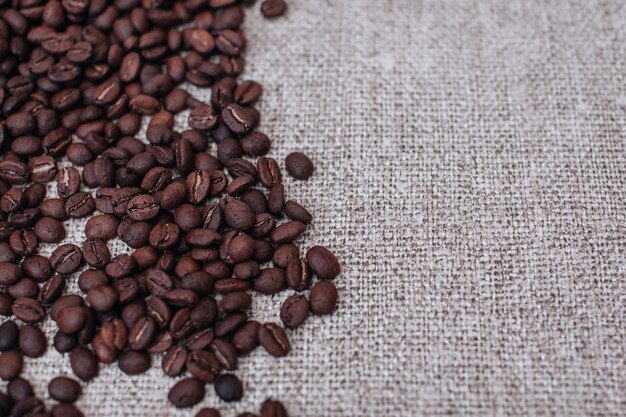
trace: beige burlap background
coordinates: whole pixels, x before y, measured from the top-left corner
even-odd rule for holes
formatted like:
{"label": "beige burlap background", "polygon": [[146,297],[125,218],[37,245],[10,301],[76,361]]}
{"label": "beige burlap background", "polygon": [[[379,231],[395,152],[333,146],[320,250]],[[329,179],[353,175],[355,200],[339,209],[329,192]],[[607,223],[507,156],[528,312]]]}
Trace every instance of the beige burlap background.
{"label": "beige burlap background", "polygon": [[[283,399],[294,417],[319,417],[452,415],[457,416],[587,416],[626,415],[626,263],[624,251],[626,244],[626,8],[622,1],[570,0],[290,0],[288,17],[269,23],[260,17],[257,6],[245,21],[249,40],[247,76],[264,84],[262,129],[274,139],[272,155],[281,161],[290,151],[305,151],[316,162],[317,172],[309,182],[287,181],[288,195],[309,207],[316,221],[301,242],[304,248],[322,243],[336,252],[344,267],[337,281],[341,299],[336,315],[311,319],[300,330],[290,333],[294,350],[287,358],[273,359],[260,350],[241,361],[239,373],[245,381],[244,401],[231,406],[218,401],[211,386],[202,404],[219,406],[227,417],[243,411],[256,411],[266,395]],[[180,412],[168,407],[165,395],[176,380],[162,376],[159,359],[149,374],[130,378],[110,365],[86,390],[79,404],[92,417],[153,416],[190,416],[197,410]],[[67,358],[51,350],[43,360],[28,361],[27,374],[37,380],[36,390],[42,394],[50,377],[69,370]],[[256,298],[252,315],[259,320],[276,320],[284,295]],[[81,224],[69,240],[83,241]]]}

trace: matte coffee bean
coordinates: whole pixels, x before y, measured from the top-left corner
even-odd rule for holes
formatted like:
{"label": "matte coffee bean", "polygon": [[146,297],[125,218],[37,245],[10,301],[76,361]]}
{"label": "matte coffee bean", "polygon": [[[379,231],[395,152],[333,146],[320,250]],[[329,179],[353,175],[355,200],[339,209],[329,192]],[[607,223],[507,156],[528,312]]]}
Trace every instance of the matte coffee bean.
{"label": "matte coffee bean", "polygon": [[84,192],[77,192],[68,198],[65,205],[65,210],[68,216],[72,218],[82,218],[87,216],[92,213],[95,209],[95,201],[92,196],[88,193]]}
{"label": "matte coffee bean", "polygon": [[306,225],[300,222],[296,221],[290,221],[277,226],[276,228],[271,234],[271,241],[276,244],[280,244],[287,243],[291,242],[300,236],[306,229]]}
{"label": "matte coffee bean", "polygon": [[170,332],[175,339],[182,339],[188,336],[193,333],[194,329],[191,319],[191,310],[188,308],[182,308],[176,312],[172,318],[169,327]]}
{"label": "matte coffee bean", "polygon": [[117,294],[114,289],[106,285],[102,285],[89,289],[86,298],[92,308],[97,311],[107,311],[113,308],[117,302],[118,298]]}
{"label": "matte coffee bean", "polygon": [[78,377],[87,382],[93,379],[98,373],[99,367],[97,358],[91,350],[83,346],[79,346],[72,350],[69,356],[71,366],[73,371]]}
{"label": "matte coffee bean", "polygon": [[[251,131],[255,127],[258,122],[258,113],[252,107],[244,107],[233,103],[224,108],[221,114],[223,120],[227,127],[234,133],[238,135],[243,135]],[[225,39],[225,37],[220,36],[217,40]]]}
{"label": "matte coffee bean", "polygon": [[83,413],[79,410],[72,404],[58,404],[52,407],[51,413],[52,417],[84,417]]}
{"label": "matte coffee bean", "polygon": [[56,301],[60,297],[62,293],[65,288],[65,278],[60,275],[56,275],[44,283],[39,294],[39,301],[45,305],[49,305]]}
{"label": "matte coffee bean", "polygon": [[5,285],[5,286],[14,284],[19,281],[22,276],[22,272],[19,266],[13,263],[7,262],[0,262],[0,285]]}
{"label": "matte coffee bean", "polygon": [[9,295],[2,292],[0,292],[0,316],[10,316],[12,313],[12,309],[13,299]]}
{"label": "matte coffee bean", "polygon": [[23,184],[27,182],[30,176],[30,172],[26,165],[22,163],[17,161],[8,160],[0,161],[0,179],[4,180],[10,184],[17,184],[15,185]]}
{"label": "matte coffee bean", "polygon": [[129,218],[134,221],[146,221],[152,219],[158,215],[160,208],[160,206],[152,196],[146,194],[142,194],[132,198],[128,204],[127,209],[127,213]]}
{"label": "matte coffee bean", "polygon": [[261,271],[261,272],[253,281],[253,286],[254,290],[260,293],[268,295],[276,294],[282,291],[287,287],[286,278],[284,270],[277,268],[268,268]]}
{"label": "matte coffee bean", "polygon": [[318,281],[312,288],[309,296],[310,302],[311,312],[316,315],[324,315],[332,313],[337,303],[338,295],[336,287],[330,281]]}
{"label": "matte coffee bean", "polygon": [[231,198],[227,203],[224,212],[224,217],[227,224],[232,228],[243,231],[250,229],[254,225],[255,219],[255,215],[248,205],[239,200]]}
{"label": "matte coffee bean", "polygon": [[51,397],[56,400],[63,403],[73,403],[80,397],[82,390],[80,384],[73,379],[63,376],[56,377],[51,380],[48,385],[48,391]]}
{"label": "matte coffee bean", "polygon": [[255,131],[250,133],[243,137],[240,141],[241,147],[246,155],[253,156],[261,156],[266,155],[269,151],[271,147],[271,141],[268,136],[258,131]]}
{"label": "matte coffee bean", "polygon": [[195,328],[200,330],[205,329],[212,325],[217,317],[217,305],[214,299],[210,297],[208,297],[201,300],[190,312],[190,317],[191,322]]}
{"label": "matte coffee bean", "polygon": [[61,331],[67,334],[72,334],[81,330],[85,325],[87,318],[87,314],[85,308],[81,306],[70,306],[72,307],[67,307],[60,310],[55,320]]}
{"label": "matte coffee bean", "polygon": [[273,186],[270,190],[268,197],[268,204],[270,213],[277,217],[281,217],[284,208],[285,200],[284,185],[280,183]]}
{"label": "matte coffee bean", "polygon": [[39,293],[39,287],[36,282],[29,278],[24,278],[16,283],[6,288],[6,291],[11,297],[16,298],[28,297],[29,298],[37,298]]}
{"label": "matte coffee bean", "polygon": [[178,306],[191,307],[195,306],[199,301],[198,295],[194,292],[190,290],[182,289],[174,289],[166,292],[163,296],[164,300],[169,304],[174,306]]}
{"label": "matte coffee bean", "polygon": [[172,318],[171,308],[160,297],[154,296],[156,297],[151,297],[147,304],[147,315],[154,320],[154,321],[160,329],[166,328],[169,324]]}
{"label": "matte coffee bean", "polygon": [[288,338],[283,328],[274,323],[264,323],[258,330],[258,338],[260,343],[269,354],[275,357],[285,356],[292,349]]}
{"label": "matte coffee bean", "polygon": [[213,382],[221,370],[219,362],[212,353],[202,350],[194,350],[187,356],[186,367],[191,375],[205,382]]}
{"label": "matte coffee bean", "polygon": [[309,286],[311,281],[311,274],[310,269],[306,260],[292,259],[288,264],[286,270],[286,278],[288,286],[292,289],[299,292],[306,290]]}
{"label": "matte coffee bean", "polygon": [[185,342],[185,346],[191,351],[200,350],[208,348],[214,337],[213,331],[210,329],[206,329],[204,330],[200,330],[196,332],[189,336]]}
{"label": "matte coffee bean", "polygon": [[287,328],[294,329],[303,324],[307,319],[309,312],[309,303],[305,296],[298,295],[293,295],[285,300],[281,308],[280,316],[283,323]]}
{"label": "matte coffee bean", "polygon": [[21,209],[24,204],[25,199],[24,194],[20,188],[12,187],[0,197],[0,209],[5,213],[12,213],[16,212]]}
{"label": "matte coffee bean", "polygon": [[16,403],[26,398],[33,397],[34,393],[32,386],[28,381],[20,377],[12,380],[7,384],[7,393],[11,400]]}
{"label": "matte coffee bean", "polygon": [[285,203],[284,208],[285,213],[291,220],[298,221],[305,224],[309,224],[312,220],[312,215],[302,206],[296,202],[290,200]]}
{"label": "matte coffee bean", "polygon": [[65,229],[62,223],[56,219],[49,217],[43,217],[38,220],[34,227],[34,231],[36,235],[42,242],[49,243],[57,243],[64,239],[66,235]]}
{"label": "matte coffee bean", "polygon": [[12,320],[8,320],[0,325],[0,351],[5,351],[10,350],[16,348],[18,343],[19,337],[19,329],[16,323]]}
{"label": "matte coffee bean", "polygon": [[285,160],[285,165],[287,170],[290,175],[296,179],[301,180],[306,180],[313,174],[314,168],[312,161],[304,154],[299,152],[295,152],[288,155]]}
{"label": "matte coffee bean", "polygon": [[121,353],[118,359],[118,365],[121,371],[128,375],[138,375],[146,372],[150,369],[151,365],[151,359],[149,354],[145,352],[127,351],[122,353]]}
{"label": "matte coffee bean", "polygon": [[176,224],[172,223],[162,223],[155,226],[151,231],[149,237],[149,241],[151,246],[159,250],[164,250],[173,247],[178,241],[180,234],[180,228]]}
{"label": "matte coffee bean", "polygon": [[82,252],[76,245],[70,244],[64,244],[56,248],[50,257],[50,262],[53,268],[60,274],[70,274],[78,269],[82,262]]}
{"label": "matte coffee bean", "polygon": [[261,417],[288,417],[288,414],[283,404],[279,401],[271,399],[266,399],[263,403],[261,407]]}
{"label": "matte coffee bean", "polygon": [[107,214],[102,214],[91,217],[87,222],[85,228],[85,234],[88,239],[100,239],[106,241],[116,237],[116,231],[119,224],[119,220],[115,216]]}
{"label": "matte coffee bean", "polygon": [[335,255],[325,247],[321,246],[314,246],[308,250],[306,255],[306,259],[313,273],[319,278],[325,280],[333,280],[340,272],[340,265]]}
{"label": "matte coffee bean", "polygon": [[168,398],[173,405],[178,408],[188,408],[193,406],[200,402],[205,397],[205,383],[197,378],[185,378],[174,385],[169,391]]}
{"label": "matte coffee bean", "polygon": [[270,189],[275,185],[282,182],[282,174],[278,165],[277,161],[272,158],[262,157],[257,160],[257,168],[260,182],[267,188]]}
{"label": "matte coffee bean", "polygon": [[188,274],[183,277],[180,281],[180,288],[190,290],[199,295],[208,295],[214,289],[215,278],[203,271],[196,271]]}
{"label": "matte coffee bean", "polygon": [[159,333],[152,344],[148,349],[148,353],[153,354],[158,354],[166,352],[174,343],[174,339],[169,331],[166,330]]}
{"label": "matte coffee bean", "polygon": [[40,328],[32,325],[26,325],[21,328],[19,332],[19,346],[22,353],[26,356],[32,358],[37,358],[42,356],[47,351],[47,341],[44,334]]}
{"label": "matte coffee bean", "polygon": [[223,339],[214,339],[210,346],[210,350],[215,356],[222,367],[227,370],[235,370],[237,367],[237,353],[234,346],[229,342]]}
{"label": "matte coffee bean", "polygon": [[262,191],[255,189],[250,189],[242,194],[240,199],[250,207],[255,214],[268,213],[269,211],[268,201],[265,195]]}
{"label": "matte coffee bean", "polygon": [[35,323],[43,321],[45,314],[45,310],[42,304],[38,301],[34,299],[30,298],[18,298],[13,302],[12,309],[13,314],[19,319],[27,323]]}
{"label": "matte coffee bean", "polygon": [[194,416],[197,417],[221,417],[221,416],[220,412],[216,409],[212,408],[203,408]]}
{"label": "matte coffee bean", "polygon": [[16,230],[10,235],[9,240],[9,244],[12,250],[18,255],[22,256],[26,256],[34,254],[38,247],[39,241],[34,232],[30,230]]}
{"label": "matte coffee bean", "polygon": [[180,375],[186,368],[188,353],[187,349],[182,346],[172,346],[163,357],[161,366],[164,373],[170,377],[174,377]]}
{"label": "matte coffee bean", "polygon": [[243,395],[243,386],[241,382],[235,375],[231,374],[221,374],[215,381],[214,386],[216,394],[223,400],[227,402],[239,401]]}
{"label": "matte coffee bean", "polygon": [[128,334],[128,341],[131,349],[136,350],[144,350],[150,345],[156,336],[157,332],[157,323],[150,317],[146,316],[138,321],[130,330]]}
{"label": "matte coffee bean", "polygon": [[245,310],[250,307],[252,303],[252,299],[247,293],[243,292],[234,292],[225,296],[220,300],[219,305],[219,310],[221,314],[226,313]]}
{"label": "matte coffee bean", "polygon": [[87,239],[82,246],[82,251],[83,257],[86,263],[93,267],[100,268],[104,268],[111,260],[111,255],[106,242],[99,239]]}
{"label": "matte coffee bean", "polygon": [[238,354],[243,355],[248,354],[258,347],[259,343],[257,334],[258,330],[261,325],[258,321],[249,321],[242,325],[233,335],[231,341]]}
{"label": "matte coffee bean", "polygon": [[215,326],[214,331],[216,337],[225,337],[233,332],[243,324],[247,321],[247,313],[233,313],[227,315],[217,322]]}
{"label": "matte coffee bean", "polygon": [[276,248],[273,254],[272,260],[274,265],[280,268],[286,269],[290,261],[295,259],[299,259],[299,248],[291,243],[281,245]]}
{"label": "matte coffee bean", "polygon": [[23,358],[22,354],[15,350],[8,350],[0,353],[0,379],[7,381],[12,380],[16,378],[21,374],[23,366]]}

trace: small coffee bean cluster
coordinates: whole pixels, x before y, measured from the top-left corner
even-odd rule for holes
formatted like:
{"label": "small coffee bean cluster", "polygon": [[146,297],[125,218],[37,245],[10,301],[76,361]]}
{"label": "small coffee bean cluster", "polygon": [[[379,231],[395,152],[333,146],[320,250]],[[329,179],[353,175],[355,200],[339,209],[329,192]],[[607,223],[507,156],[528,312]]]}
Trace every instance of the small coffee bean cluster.
{"label": "small coffee bean cluster", "polygon": [[[0,378],[8,383],[6,394],[0,391],[0,415],[70,417],[83,415],[73,404],[81,394],[80,383],[63,375],[50,380],[48,392],[58,403],[49,411],[21,374],[24,356],[37,359],[47,351],[47,339],[38,325],[49,315],[59,328],[53,339],[56,351],[68,354],[73,373],[83,382],[96,378],[100,365],[116,363],[125,374],[138,375],[151,368],[153,355],[162,354],[161,367],[167,376],[189,375],[173,386],[167,398],[177,407],[191,407],[204,399],[206,383],[214,384],[215,393],[226,402],[242,399],[243,385],[234,373],[240,357],[261,346],[273,357],[285,356],[291,348],[287,332],[280,324],[251,321],[248,316],[253,294],[275,295],[289,288],[294,292],[284,302],[279,315],[285,327],[292,329],[302,325],[310,314],[325,315],[334,311],[338,293],[331,281],[341,272],[338,260],[328,249],[314,245],[303,257],[295,243],[314,218],[301,204],[286,199],[279,162],[266,156],[272,146],[269,137],[257,129],[261,118],[254,106],[263,92],[260,83],[236,80],[243,70],[246,39],[241,28],[245,7],[254,0],[17,0],[0,2],[0,315],[18,318],[21,326],[10,318],[0,325]],[[300,152],[286,157],[286,171],[296,179],[308,179],[315,170],[310,159]],[[87,218],[84,242],[65,243],[67,220]],[[286,12],[285,0],[264,0],[260,11],[270,19]],[[288,415],[279,402],[267,400],[260,411],[263,417]],[[182,83],[212,88],[208,103],[193,97]],[[113,257],[107,242],[120,238],[130,250]],[[188,110],[188,130],[175,129],[175,115]],[[66,294],[66,283],[77,275],[81,294]],[[39,254],[40,244],[57,244],[49,258]],[[144,141],[138,137],[145,116],[149,119]],[[197,416],[217,416],[217,411],[204,408]],[[48,183],[56,184],[56,197],[48,196]],[[210,152],[211,142],[216,143],[216,154]]]}

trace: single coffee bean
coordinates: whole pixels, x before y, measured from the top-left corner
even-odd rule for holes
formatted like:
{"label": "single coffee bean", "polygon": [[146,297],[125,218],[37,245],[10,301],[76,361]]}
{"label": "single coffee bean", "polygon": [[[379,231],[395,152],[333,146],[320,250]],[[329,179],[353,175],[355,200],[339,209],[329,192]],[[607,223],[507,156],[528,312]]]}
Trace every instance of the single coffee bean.
{"label": "single coffee bean", "polygon": [[59,311],[56,321],[61,331],[67,334],[72,334],[81,330],[85,325],[87,318],[87,313],[85,308],[81,306],[72,306],[70,307],[66,307]]}
{"label": "single coffee bean", "polygon": [[168,398],[173,405],[178,408],[188,408],[193,406],[200,402],[204,398],[205,392],[205,383],[197,378],[185,378],[174,385],[169,391]]}
{"label": "single coffee bean", "polygon": [[180,233],[180,228],[176,224],[172,223],[162,223],[155,226],[150,233],[149,238],[150,245],[155,248],[159,250],[164,250],[173,247],[178,241]]}
{"label": "single coffee bean", "polygon": [[215,336],[220,337],[225,337],[233,332],[247,321],[247,313],[232,313],[227,315],[217,322],[214,329]]}
{"label": "single coffee bean", "polygon": [[34,391],[30,382],[20,377],[14,379],[7,384],[7,393],[11,400],[16,403],[26,398],[34,396]]}
{"label": "single coffee bean", "polygon": [[324,280],[333,280],[340,272],[340,265],[335,255],[325,247],[321,246],[314,246],[307,251],[306,258],[308,264],[317,277]]}
{"label": "single coffee bean", "polygon": [[93,267],[100,268],[104,268],[111,260],[111,255],[107,245],[103,240],[97,239],[87,239],[82,246],[82,252],[85,262],[89,265]]}
{"label": "single coffee bean", "polygon": [[[248,133],[255,127],[258,122],[258,113],[252,107],[244,107],[233,103],[224,108],[221,114],[223,120],[227,127],[234,133],[238,135],[242,135]],[[222,34],[217,40],[225,39]]]}
{"label": "single coffee bean", "polygon": [[286,157],[285,162],[286,167],[289,174],[296,179],[301,180],[306,180],[313,174],[314,168],[312,161],[304,154],[299,152],[295,152],[290,154]]}
{"label": "single coffee bean", "polygon": [[190,290],[184,289],[174,289],[166,292],[163,296],[164,300],[169,304],[175,306],[192,307],[196,305],[199,301],[198,295],[194,292]]}
{"label": "single coffee bean", "polygon": [[13,263],[7,262],[0,262],[0,285],[4,285],[6,286],[14,284],[19,281],[22,276],[22,272],[19,266]]}
{"label": "single coffee bean", "polygon": [[207,295],[213,290],[214,286],[215,280],[212,276],[207,273],[203,271],[195,271],[187,274],[181,279],[180,284],[180,288],[190,290],[199,295]]}
{"label": "single coffee bean", "polygon": [[220,412],[216,409],[212,408],[203,408],[194,416],[197,417],[221,417],[221,416]]}
{"label": "single coffee bean", "polygon": [[153,354],[160,354],[166,352],[170,348],[171,348],[174,342],[174,339],[169,331],[165,330],[159,333],[152,344],[148,349],[148,353]]}
{"label": "single coffee bean", "polygon": [[43,217],[38,220],[34,227],[34,231],[36,235],[42,242],[49,243],[57,243],[64,239],[66,235],[65,229],[62,223],[56,219],[49,217]]}
{"label": "single coffee bean", "polygon": [[48,391],[51,397],[56,400],[63,403],[73,403],[80,397],[82,390],[80,384],[76,381],[68,377],[60,376],[61,377],[56,377],[51,380],[48,385]]}
{"label": "single coffee bean", "polygon": [[116,231],[120,221],[115,216],[108,214],[102,214],[91,217],[87,222],[85,228],[85,234],[88,239],[100,239],[106,241],[116,237]]}
{"label": "single coffee bean", "polygon": [[93,379],[98,373],[99,367],[97,358],[91,350],[83,346],[79,346],[72,350],[69,356],[70,358],[70,364],[74,372],[78,377],[87,382]]}
{"label": "single coffee bean", "polygon": [[19,330],[19,346],[22,353],[28,357],[33,358],[41,357],[47,351],[47,341],[45,336],[41,329],[32,325],[26,325]]}
{"label": "single coffee bean", "polygon": [[249,280],[255,278],[260,272],[260,267],[258,263],[254,260],[250,260],[245,262],[239,263],[233,268],[233,275],[237,278],[241,280]]}
{"label": "single coffee bean", "polygon": [[274,265],[280,268],[286,269],[291,260],[299,259],[299,248],[291,243],[281,245],[276,248],[273,254],[272,260]]}
{"label": "single coffee bean", "polygon": [[84,192],[77,192],[68,198],[65,205],[65,210],[67,214],[70,218],[82,218],[87,216],[92,213],[95,209],[95,201],[92,196],[88,193]]}
{"label": "single coffee bean", "polygon": [[235,375],[231,374],[222,374],[216,378],[214,385],[216,394],[223,400],[227,402],[239,401],[243,395],[243,386],[241,382]]}
{"label": "single coffee bean", "polygon": [[57,189],[58,195],[62,198],[68,198],[79,191],[81,182],[79,173],[77,169],[73,167],[67,168],[61,168],[58,172],[56,177],[57,181]]}
{"label": "single coffee bean", "polygon": [[194,329],[191,319],[190,315],[191,311],[189,308],[182,308],[176,312],[172,318],[169,327],[170,332],[175,339],[182,339],[188,336],[193,333]]}
{"label": "single coffee bean", "polygon": [[276,160],[272,158],[262,157],[257,160],[257,168],[260,182],[267,188],[271,189],[274,185],[282,182],[282,175],[280,169]]}
{"label": "single coffee bean", "polygon": [[86,298],[92,308],[97,311],[107,311],[113,308],[117,302],[118,296],[114,289],[109,286],[105,285],[101,285],[88,290]]}
{"label": "single coffee bean", "polygon": [[258,338],[260,343],[266,351],[275,357],[285,356],[292,349],[288,338],[283,328],[274,323],[266,323],[258,329]]}
{"label": "single coffee bean", "polygon": [[248,321],[237,330],[232,337],[232,343],[239,355],[244,355],[249,353],[258,347],[259,343],[257,333],[258,335],[258,330],[261,325],[258,321]]}
{"label": "single coffee bean", "polygon": [[217,317],[217,305],[215,301],[212,297],[206,297],[199,302],[190,312],[190,318],[191,322],[195,328],[200,330],[205,329],[212,325]]}
{"label": "single coffee bean", "polygon": [[240,143],[241,147],[246,155],[253,156],[261,156],[266,155],[269,151],[271,147],[271,141],[268,136],[263,133],[256,131],[254,131],[241,138]]}
{"label": "single coffee bean", "polygon": [[230,198],[227,203],[224,212],[226,223],[232,228],[243,231],[250,229],[254,225],[255,219],[255,215],[247,204],[239,200]]}
{"label": "single coffee bean", "polygon": [[312,287],[309,298],[310,302],[311,312],[316,315],[324,315],[332,313],[336,305],[338,296],[336,287],[330,281],[319,281]]}
{"label": "single coffee bean", "polygon": [[131,349],[136,350],[144,350],[150,345],[156,336],[158,327],[155,321],[151,317],[147,316],[138,321],[130,330],[128,334],[128,341]]}
{"label": "single coffee bean", "polygon": [[31,255],[36,252],[38,247],[39,241],[34,232],[30,230],[16,230],[10,235],[9,240],[9,244],[12,250],[18,255],[23,256],[27,256]]}
{"label": "single coffee bean", "polygon": [[235,370],[237,367],[237,353],[234,346],[229,342],[223,339],[214,339],[211,344],[210,347],[211,352],[213,353],[222,367],[227,370]]}
{"label": "single coffee bean", "polygon": [[232,312],[241,311],[248,309],[252,303],[252,298],[248,294],[244,292],[233,292],[223,297],[220,301],[218,307],[221,314]]}
{"label": "single coffee bean", "polygon": [[33,298],[37,298],[39,293],[39,287],[35,281],[29,278],[24,278],[16,283],[6,288],[6,293],[15,298],[20,298],[24,297]]}
{"label": "single coffee bean", "polygon": [[128,375],[138,375],[146,372],[150,369],[151,365],[151,358],[149,354],[145,352],[137,352],[132,350],[121,353],[118,360],[118,365],[121,371]]}
{"label": "single coffee bean", "polygon": [[246,105],[253,104],[257,102],[260,97],[262,93],[262,86],[256,82],[247,80],[241,83],[236,89],[234,93],[234,98],[239,104]]}
{"label": "single coffee bean", "polygon": [[84,417],[83,413],[73,404],[58,404],[52,407],[51,413],[52,417]]}
{"label": "single coffee bean", "polygon": [[208,348],[214,337],[213,331],[210,329],[206,329],[204,330],[200,330],[196,332],[189,336],[185,342],[185,346],[191,351],[199,350],[203,349]]}
{"label": "single coffee bean", "polygon": [[24,194],[20,188],[15,187],[11,187],[5,194],[0,197],[0,210],[6,213],[12,213],[16,212],[21,209],[24,204]]}
{"label": "single coffee bean", "polygon": [[62,293],[65,288],[65,278],[61,275],[56,275],[44,283],[39,294],[39,300],[42,304],[46,305],[50,305],[56,301],[60,297]]}
{"label": "single coffee bean", "polygon": [[8,350],[0,353],[0,379],[7,381],[12,380],[16,378],[21,374],[23,366],[23,358],[22,354],[15,350]]}
{"label": "single coffee bean", "polygon": [[266,399],[263,403],[261,407],[261,417],[288,417],[288,414],[283,404],[279,401],[271,399]]}
{"label": "single coffee bean", "polygon": [[299,295],[293,295],[286,299],[281,308],[280,316],[283,323],[287,328],[294,329],[303,324],[307,319],[309,312],[309,303],[305,296]]}
{"label": "single coffee bean", "polygon": [[271,234],[271,241],[276,244],[280,244],[287,243],[291,242],[301,235],[306,229],[306,225],[300,222],[296,221],[289,221],[284,223],[277,227]]}
{"label": "single coffee bean", "polygon": [[80,266],[82,262],[82,252],[76,245],[70,244],[64,244],[56,248],[50,257],[50,262],[53,268],[60,274],[69,274],[75,272]]}
{"label": "single coffee bean", "polygon": [[291,220],[298,221],[305,224],[309,224],[312,220],[312,215],[302,206],[296,202],[290,200],[285,203],[284,208],[285,213]]}
{"label": "single coffee bean", "polygon": [[253,281],[253,287],[257,292],[268,295],[276,294],[284,290],[287,286],[285,272],[279,268],[265,268]]}
{"label": "single coffee bean", "polygon": [[220,364],[212,352],[201,350],[194,350],[187,356],[186,367],[191,375],[205,382],[213,382],[221,370]]}
{"label": "single coffee bean", "polygon": [[300,260],[296,259],[292,259],[288,264],[286,270],[286,277],[287,283],[289,287],[296,291],[300,292],[305,290],[309,287],[311,280],[311,274],[310,269],[306,260],[304,259]]}
{"label": "single coffee bean", "polygon": [[180,375],[186,368],[188,353],[187,349],[182,346],[172,346],[167,352],[164,356],[162,360],[162,369],[166,375],[172,377]]}
{"label": "single coffee bean", "polygon": [[19,319],[27,323],[35,323],[43,321],[45,314],[45,309],[42,304],[38,301],[32,298],[18,298],[13,302],[12,309],[13,314]]}
{"label": "single coffee bean", "polygon": [[19,336],[19,329],[16,323],[12,320],[8,320],[0,325],[0,351],[4,351],[11,350],[17,347]]}
{"label": "single coffee bean", "polygon": [[268,204],[270,213],[277,217],[281,217],[284,208],[285,200],[284,185],[280,183],[273,186],[270,190],[268,197]]}

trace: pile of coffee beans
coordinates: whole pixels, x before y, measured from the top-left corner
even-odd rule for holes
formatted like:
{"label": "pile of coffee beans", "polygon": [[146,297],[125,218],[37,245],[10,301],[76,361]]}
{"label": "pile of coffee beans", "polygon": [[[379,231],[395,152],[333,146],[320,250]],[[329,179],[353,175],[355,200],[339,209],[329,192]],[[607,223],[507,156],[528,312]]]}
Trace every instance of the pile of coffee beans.
{"label": "pile of coffee beans", "polygon": [[[243,397],[242,381],[235,375],[239,358],[261,346],[273,357],[288,355],[291,347],[287,330],[301,326],[310,315],[332,314],[337,301],[337,290],[331,281],[341,272],[338,260],[328,249],[315,245],[303,255],[295,243],[314,218],[300,203],[286,199],[279,162],[267,156],[272,141],[258,129],[261,116],[254,106],[263,92],[258,82],[237,80],[245,66],[244,8],[255,0],[0,0],[0,315],[8,317],[0,326],[0,378],[8,383],[6,394],[0,390],[0,416],[82,416],[73,404],[81,394],[81,384],[74,378],[61,375],[48,383],[49,396],[58,402],[49,412],[22,375],[23,357],[38,358],[46,352],[48,343],[39,325],[49,316],[58,328],[53,341],[54,348],[67,356],[76,378],[86,382],[96,377],[102,364],[115,364],[128,376],[144,373],[158,360],[165,375],[182,378],[167,395],[174,407],[190,407],[202,401],[208,383],[223,401],[237,401]],[[254,294],[274,295],[290,289],[279,314],[283,325],[253,321],[248,314]],[[314,173],[313,163],[304,153],[291,153],[284,162],[289,175],[303,181]],[[87,219],[82,242],[65,243],[70,220]],[[261,5],[263,15],[272,19],[286,13],[285,0],[264,0]],[[261,417],[287,416],[284,406],[270,399],[262,405]],[[183,87],[188,84],[211,89],[210,101],[199,100]],[[113,256],[108,243],[117,238],[127,245],[128,252]],[[175,115],[188,111],[187,127],[175,126]],[[41,255],[39,248],[55,244],[50,257]],[[68,293],[68,282],[75,282],[82,293]],[[197,416],[219,416],[216,410],[204,409]]]}

